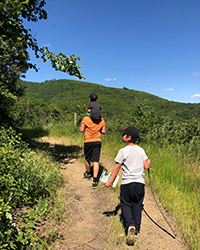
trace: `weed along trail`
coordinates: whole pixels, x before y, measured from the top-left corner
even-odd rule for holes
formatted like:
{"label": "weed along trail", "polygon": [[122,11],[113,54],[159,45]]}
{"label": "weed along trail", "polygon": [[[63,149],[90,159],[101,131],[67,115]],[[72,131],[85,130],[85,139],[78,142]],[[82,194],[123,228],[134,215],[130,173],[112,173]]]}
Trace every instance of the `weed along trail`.
{"label": "weed along trail", "polygon": [[[97,250],[126,249],[149,250],[165,249],[168,250],[189,250],[184,241],[178,233],[176,225],[163,208],[163,212],[175,231],[177,235],[175,239],[167,233],[174,234],[160,212],[155,202],[150,189],[146,188],[146,193],[144,203],[144,208],[147,214],[143,210],[142,215],[141,231],[139,236],[136,240],[134,246],[128,246],[126,243],[126,236],[123,227],[123,223],[121,211],[119,204],[119,192],[111,188],[106,189],[101,182],[97,189],[92,189],[92,180],[87,180],[82,177],[85,170],[84,162],[72,156],[63,157],[63,155],[71,155],[66,153],[71,147],[70,143],[64,142],[60,139],[42,137],[39,142],[49,143],[50,147],[55,149],[62,145],[63,152],[60,152],[61,166],[61,170],[66,180],[63,190],[63,195],[66,202],[66,208],[64,220],[55,225],[58,229],[58,233],[62,236],[51,245],[50,249],[89,250],[95,249]],[[100,165],[111,172],[114,166],[114,162],[106,156],[102,154],[100,160]],[[160,228],[146,215],[148,214],[161,228]],[[162,228],[168,232],[163,231]]]}

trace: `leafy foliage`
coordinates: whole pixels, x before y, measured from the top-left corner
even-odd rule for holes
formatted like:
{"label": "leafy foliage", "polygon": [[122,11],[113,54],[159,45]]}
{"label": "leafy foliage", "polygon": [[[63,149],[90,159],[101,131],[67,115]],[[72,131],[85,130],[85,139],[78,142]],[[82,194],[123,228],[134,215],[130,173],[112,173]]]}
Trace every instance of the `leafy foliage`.
{"label": "leafy foliage", "polygon": [[[41,99],[47,104],[53,104],[58,108],[64,111],[68,114],[72,114],[76,112],[78,115],[83,116],[86,112],[89,101],[89,94],[92,92],[96,92],[99,97],[97,101],[101,104],[103,111],[102,115],[107,120],[114,116],[123,121],[130,121],[135,116],[140,116],[140,112],[139,109],[144,109],[155,112],[158,117],[165,117],[170,116],[178,122],[192,119],[194,117],[199,119],[200,107],[200,103],[198,104],[172,102],[144,92],[132,90],[119,89],[107,87],[101,85],[73,80],[66,80],[51,80],[40,83],[30,82],[24,82],[20,83],[26,88],[26,95],[22,98],[33,100],[33,98],[37,99]],[[143,105],[143,108],[140,106]]]}
{"label": "leafy foliage", "polygon": [[29,69],[38,70],[37,66],[29,61],[28,47],[34,51],[36,58],[41,57],[44,62],[50,59],[52,67],[56,70],[59,70],[78,77],[80,79],[84,78],[80,71],[81,67],[76,62],[82,58],[74,55],[67,56],[61,53],[54,54],[46,47],[40,48],[37,43],[37,39],[31,35],[31,30],[24,27],[23,22],[25,20],[33,22],[37,22],[42,19],[47,19],[47,12],[43,9],[47,1],[41,0],[23,0],[25,1],[17,0],[4,0],[0,2],[0,116],[8,116],[8,110],[4,108],[4,101],[9,105],[12,98],[12,103],[15,101],[16,97],[23,95],[24,91],[18,80],[20,77],[24,77],[24,73]]}
{"label": "leafy foliage", "polygon": [[[140,132],[139,144],[145,144],[147,149],[151,152],[155,151],[158,166],[163,165],[161,176],[159,175],[160,167],[155,167],[157,173],[153,172],[153,177],[161,179],[154,181],[158,183],[163,180],[169,186],[172,180],[175,188],[180,191],[181,195],[185,192],[195,192],[199,182],[199,177],[194,174],[198,172],[197,163],[199,157],[200,135],[199,104],[184,104],[169,102],[160,98],[139,91],[109,88],[89,83],[64,80],[54,80],[41,83],[31,83],[22,81],[21,85],[26,88],[26,93],[9,111],[18,127],[33,128],[43,127],[57,135],[68,135],[74,138],[81,136],[78,127],[86,112],[90,92],[97,92],[99,96],[99,101],[103,109],[102,115],[106,122],[107,133],[103,140],[103,144],[114,151],[119,149],[119,129],[132,125],[136,126]],[[22,141],[21,136],[11,129],[1,128],[0,133],[0,226],[3,230],[0,235],[0,244],[6,249],[24,249],[38,242],[36,226],[51,210],[50,201],[57,188],[62,184],[62,177],[57,166],[45,158],[43,154],[29,150],[27,144]],[[170,155],[174,154],[168,167],[163,161],[165,149]],[[180,159],[184,159],[184,163],[189,165],[191,163],[196,167],[191,171],[184,166],[184,171],[182,171],[182,163],[179,163]],[[29,209],[22,213],[21,219],[17,218],[17,209],[25,206]],[[77,112],[77,125],[74,124],[74,112]],[[187,186],[180,188],[183,182],[187,182]],[[173,163],[176,162],[176,173]],[[178,170],[180,178],[176,178]],[[33,136],[36,136],[36,129]],[[175,175],[171,176],[174,171]]]}
{"label": "leafy foliage", "polygon": [[32,99],[30,100],[20,99],[17,104],[17,105],[13,106],[13,108],[11,114],[14,120],[15,119],[16,119],[15,123],[18,127],[22,126],[37,127],[44,125],[43,124],[51,122],[52,120],[55,121],[61,120],[64,115],[64,111],[58,108],[53,104],[48,104],[43,101],[44,100],[38,99]]}
{"label": "leafy foliage", "polygon": [[[30,151],[25,143],[21,140],[21,136],[11,129],[6,129],[2,128],[0,131],[0,227],[3,229],[0,233],[0,245],[5,249],[23,249],[23,246],[29,245],[38,240],[37,232],[33,231],[36,223],[41,221],[49,210],[50,208],[48,200],[63,183],[62,176],[57,166],[46,159],[42,153]],[[21,212],[21,221],[16,219],[17,214],[17,209],[23,206],[27,206],[27,211]],[[29,208],[37,204],[36,209]]]}
{"label": "leafy foliage", "polygon": [[99,101],[103,110],[102,114],[107,124],[107,137],[114,136],[122,128],[131,125],[136,126],[140,132],[140,140],[144,140],[151,143],[155,141],[160,144],[170,144],[174,143],[183,144],[191,142],[199,142],[199,136],[200,130],[199,120],[200,104],[188,104],[171,102],[139,91],[109,88],[95,84],[68,80],[53,80],[42,83],[21,82],[26,89],[26,94],[17,105],[13,109],[12,115],[16,122],[22,126],[41,126],[57,122],[57,129],[59,124],[73,124],[74,113],[77,113],[77,127],[86,113],[90,92],[97,92],[99,97]]}

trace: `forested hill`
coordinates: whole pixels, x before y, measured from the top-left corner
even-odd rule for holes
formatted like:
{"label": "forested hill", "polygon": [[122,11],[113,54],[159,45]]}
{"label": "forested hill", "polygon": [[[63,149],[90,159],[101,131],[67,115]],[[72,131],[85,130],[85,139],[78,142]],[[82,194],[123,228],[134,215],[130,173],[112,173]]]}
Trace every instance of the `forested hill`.
{"label": "forested hill", "polygon": [[190,119],[194,117],[198,119],[200,112],[200,104],[182,103],[165,100],[157,96],[144,92],[134,90],[113,88],[91,83],[66,79],[64,80],[53,80],[40,83],[22,81],[22,83],[26,88],[26,93],[24,98],[29,100],[38,99],[42,99],[47,104],[52,104],[61,109],[68,112],[77,112],[86,110],[89,99],[89,95],[91,92],[95,92],[99,95],[98,101],[101,105],[105,116],[111,116],[116,115],[119,117],[134,111],[136,104],[143,104],[151,108],[159,115],[165,116],[166,115],[172,115],[175,120],[181,121]]}

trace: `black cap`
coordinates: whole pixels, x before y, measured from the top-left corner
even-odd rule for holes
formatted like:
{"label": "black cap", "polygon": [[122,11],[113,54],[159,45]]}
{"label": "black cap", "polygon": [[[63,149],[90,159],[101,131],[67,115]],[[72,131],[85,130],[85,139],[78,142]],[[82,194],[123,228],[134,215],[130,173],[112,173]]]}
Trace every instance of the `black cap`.
{"label": "black cap", "polygon": [[93,100],[97,100],[98,97],[96,93],[91,93],[89,97]]}
{"label": "black cap", "polygon": [[133,139],[137,139],[139,136],[139,132],[136,127],[132,126],[128,126],[130,127],[126,127],[125,129],[121,130],[118,131],[124,134],[130,135],[132,138]]}

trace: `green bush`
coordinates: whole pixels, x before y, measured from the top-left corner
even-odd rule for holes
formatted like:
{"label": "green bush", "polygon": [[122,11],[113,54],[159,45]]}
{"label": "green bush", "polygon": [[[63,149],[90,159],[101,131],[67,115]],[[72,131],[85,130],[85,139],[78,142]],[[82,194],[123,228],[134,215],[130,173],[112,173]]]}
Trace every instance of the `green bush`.
{"label": "green bush", "polygon": [[[58,167],[49,156],[47,157],[44,153],[31,151],[26,144],[22,142],[21,138],[12,128],[8,129],[1,128],[0,131],[0,228],[4,230],[0,230],[0,244],[3,249],[20,249],[37,241],[37,232],[32,231],[36,222],[43,219],[43,215],[48,212],[48,200],[56,192],[57,188],[61,186],[63,182],[62,176]],[[18,213],[17,211],[26,205],[26,212],[22,212],[21,221],[19,219]],[[33,206],[38,206],[40,203],[40,212],[37,208],[32,209]]]}

